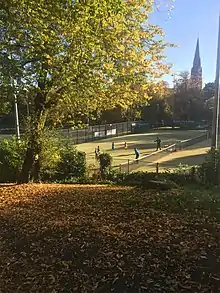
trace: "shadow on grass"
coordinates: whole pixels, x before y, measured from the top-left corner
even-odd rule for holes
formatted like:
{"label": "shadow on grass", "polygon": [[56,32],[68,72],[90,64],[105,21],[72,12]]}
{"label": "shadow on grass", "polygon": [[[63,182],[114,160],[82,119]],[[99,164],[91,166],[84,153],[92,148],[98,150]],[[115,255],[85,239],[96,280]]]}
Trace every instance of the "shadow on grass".
{"label": "shadow on grass", "polygon": [[[189,165],[191,166],[198,165],[204,162],[205,158],[205,155],[203,154],[201,155],[192,155],[185,157],[173,158],[175,159],[168,160],[164,162],[161,162],[159,165],[164,168],[175,168],[179,165],[181,164],[184,165]],[[166,158],[169,159],[169,157]]]}

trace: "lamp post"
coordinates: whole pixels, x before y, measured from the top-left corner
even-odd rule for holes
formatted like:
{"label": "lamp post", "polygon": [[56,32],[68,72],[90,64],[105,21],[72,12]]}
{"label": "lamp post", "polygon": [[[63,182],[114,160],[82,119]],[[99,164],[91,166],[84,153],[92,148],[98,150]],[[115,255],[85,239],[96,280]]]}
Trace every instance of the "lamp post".
{"label": "lamp post", "polygon": [[20,140],[20,133],[19,118],[18,110],[17,97],[16,90],[14,84],[14,80],[12,77],[11,81],[13,92],[14,97],[14,101],[15,117],[15,121],[16,133],[16,137],[19,142]]}
{"label": "lamp post", "polygon": [[219,28],[218,37],[217,56],[216,72],[215,87],[215,96],[213,112],[212,129],[211,148],[213,149],[217,149],[218,147],[218,141],[219,123],[219,95],[220,87],[219,83],[220,73],[220,14],[219,16]]}
{"label": "lamp post", "polygon": [[19,118],[18,111],[17,96],[15,92],[14,96],[14,100],[15,114],[16,130],[16,135],[18,142],[20,139],[20,133]]}
{"label": "lamp post", "polygon": [[172,108],[173,112],[172,114],[173,118],[172,116],[173,122],[174,125],[175,113],[175,104],[176,90],[176,74],[174,74],[176,73],[172,74],[173,78],[173,95]]}

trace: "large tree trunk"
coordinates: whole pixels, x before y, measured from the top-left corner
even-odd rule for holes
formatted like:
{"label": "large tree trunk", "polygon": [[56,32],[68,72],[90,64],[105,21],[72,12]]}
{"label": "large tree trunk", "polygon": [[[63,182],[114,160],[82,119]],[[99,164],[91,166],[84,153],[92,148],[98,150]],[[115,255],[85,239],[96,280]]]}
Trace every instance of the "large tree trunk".
{"label": "large tree trunk", "polygon": [[40,156],[42,147],[41,144],[42,144],[40,140],[40,134],[39,132],[39,137],[37,140],[36,136],[32,136],[29,138],[29,142],[22,168],[20,175],[18,179],[18,183],[28,183],[31,179],[36,182],[40,180]]}
{"label": "large tree trunk", "polygon": [[46,98],[40,93],[38,93],[35,99],[35,107],[30,124],[30,133],[28,139],[28,145],[21,171],[20,175],[18,179],[18,183],[28,183],[31,179],[36,182],[40,180],[40,159],[42,148],[42,139],[41,139],[45,124],[47,115],[47,111],[44,106]]}

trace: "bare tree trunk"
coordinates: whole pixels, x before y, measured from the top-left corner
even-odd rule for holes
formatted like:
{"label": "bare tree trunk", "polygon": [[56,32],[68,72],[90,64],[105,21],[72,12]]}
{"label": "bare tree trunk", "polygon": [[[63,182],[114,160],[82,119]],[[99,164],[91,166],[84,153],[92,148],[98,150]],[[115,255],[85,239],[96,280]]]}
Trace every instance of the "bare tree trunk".
{"label": "bare tree trunk", "polygon": [[[20,175],[18,179],[18,183],[28,183],[32,178],[35,182],[40,180],[40,160],[39,158],[41,153],[42,147],[40,139],[41,135],[41,132],[39,132],[38,135],[34,134],[29,138],[29,142],[22,168]],[[36,132],[36,130],[33,131]]]}
{"label": "bare tree trunk", "polygon": [[18,179],[18,183],[28,183],[32,178],[35,182],[40,180],[40,157],[42,149],[42,143],[41,138],[42,134],[45,124],[47,115],[47,111],[45,108],[45,103],[46,97],[39,93],[35,97],[35,107],[30,124],[30,132],[28,146],[25,157],[20,175]]}

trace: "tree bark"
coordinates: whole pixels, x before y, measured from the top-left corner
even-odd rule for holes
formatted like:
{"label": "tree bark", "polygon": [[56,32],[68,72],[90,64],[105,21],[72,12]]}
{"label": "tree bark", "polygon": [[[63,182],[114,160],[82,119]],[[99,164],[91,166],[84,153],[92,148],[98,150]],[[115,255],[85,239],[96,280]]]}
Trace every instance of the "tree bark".
{"label": "tree bark", "polygon": [[35,135],[31,135],[28,146],[20,175],[18,179],[18,183],[28,183],[31,179],[36,182],[40,180],[40,156],[42,148],[41,141],[40,142],[41,133],[39,132],[37,136]]}
{"label": "tree bark", "polygon": [[35,155],[34,156],[34,151],[31,145],[29,146],[28,146],[25,157],[22,167],[21,173],[19,175],[18,182],[19,184],[24,183],[28,183],[30,181],[31,171],[32,167],[34,163],[34,159]]}
{"label": "tree bark", "polygon": [[40,180],[40,159],[42,148],[42,143],[41,138],[44,128],[46,120],[47,114],[47,110],[45,107],[46,96],[38,93],[35,98],[35,107],[30,124],[30,133],[29,137],[28,146],[20,175],[18,179],[18,183],[28,183],[31,179],[36,182]]}

